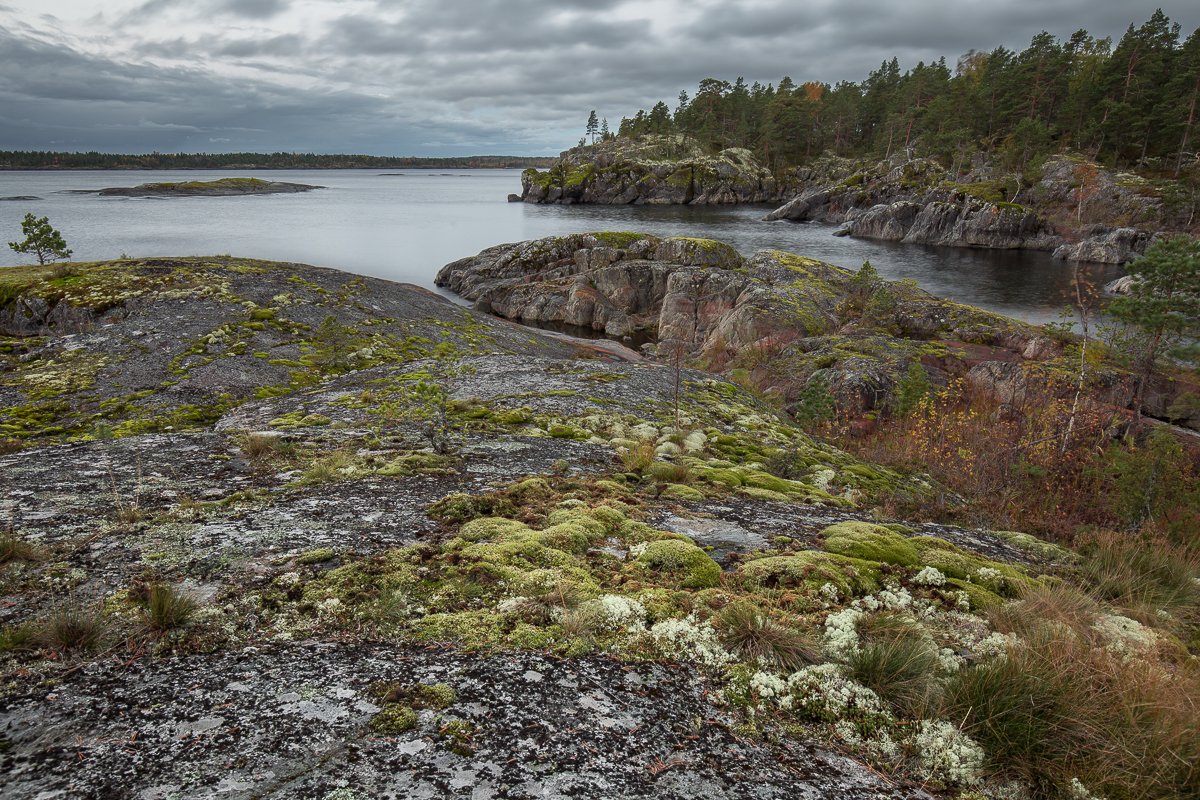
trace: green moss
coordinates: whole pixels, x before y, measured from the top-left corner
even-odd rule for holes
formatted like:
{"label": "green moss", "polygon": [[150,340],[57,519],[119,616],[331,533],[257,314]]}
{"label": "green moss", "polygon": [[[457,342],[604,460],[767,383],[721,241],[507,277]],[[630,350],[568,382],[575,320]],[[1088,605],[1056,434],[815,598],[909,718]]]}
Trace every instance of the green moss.
{"label": "green moss", "polygon": [[499,643],[506,637],[501,624],[501,617],[490,611],[466,611],[453,613],[436,613],[424,615],[415,621],[410,630],[410,636],[419,641],[459,644],[468,649],[478,649]]}
{"label": "green moss", "polygon": [[333,560],[336,556],[336,552],[331,548],[316,548],[303,553],[296,558],[297,563],[304,565],[309,565],[327,562]]}
{"label": "green moss", "polygon": [[391,703],[386,705],[371,718],[370,727],[375,733],[385,736],[395,736],[414,729],[417,725],[418,719],[415,710],[407,705],[400,703]]}
{"label": "green moss", "polygon": [[919,563],[918,550],[908,539],[882,526],[856,521],[847,521],[830,526],[822,531],[825,551],[863,560],[913,567]]}
{"label": "green moss", "polygon": [[[458,533],[458,537],[469,542],[499,541],[509,535],[529,533],[530,529],[523,523],[509,519],[493,517],[476,519],[464,524]],[[462,495],[455,495],[452,497],[470,497]]]}
{"label": "green moss", "polygon": [[323,415],[306,413],[302,411],[286,413],[271,420],[268,424],[272,427],[282,429],[312,427],[316,427],[328,425],[332,422],[331,418]]}
{"label": "green moss", "polygon": [[699,501],[704,499],[705,495],[696,489],[686,485],[680,484],[668,484],[666,488],[659,494],[660,498],[664,499],[680,501]]}
{"label": "green moss", "polygon": [[650,542],[637,560],[638,565],[654,572],[667,574],[677,579],[681,587],[696,589],[715,587],[720,583],[721,571],[720,566],[700,548],[687,541],[675,539]]}
{"label": "green moss", "polygon": [[1049,561],[1060,561],[1069,562],[1074,560],[1078,557],[1072,551],[1025,533],[1010,531],[988,531],[993,535],[1003,540],[1009,544],[1037,558]]}
{"label": "green moss", "polygon": [[[970,582],[1003,597],[1016,597],[1022,588],[1033,585],[1034,581],[1012,565],[994,561],[975,555],[949,542],[935,537],[921,536],[908,539],[917,549],[920,564],[934,567],[949,578]],[[987,571],[981,574],[980,570]]]}
{"label": "green moss", "polygon": [[799,588],[818,591],[827,583],[834,585],[845,596],[870,594],[880,588],[881,569],[879,563],[828,553],[807,551],[784,556],[775,556],[759,559],[745,563],[738,570],[738,578],[750,587],[759,588]]}
{"label": "green moss", "polygon": [[465,720],[453,720],[444,724],[438,731],[438,735],[447,741],[447,749],[456,754],[465,757],[473,755],[475,751],[474,737],[478,729],[473,722]]}
{"label": "green moss", "polygon": [[621,231],[602,231],[586,234],[596,240],[597,244],[614,249],[624,249],[639,241],[648,239],[652,241],[656,241],[654,237],[644,233]]}
{"label": "green moss", "polygon": [[443,683],[429,684],[422,683],[412,684],[404,684],[396,682],[374,684],[371,691],[386,705],[404,704],[414,709],[426,709],[443,710],[453,705],[456,699],[455,691],[448,685]]}

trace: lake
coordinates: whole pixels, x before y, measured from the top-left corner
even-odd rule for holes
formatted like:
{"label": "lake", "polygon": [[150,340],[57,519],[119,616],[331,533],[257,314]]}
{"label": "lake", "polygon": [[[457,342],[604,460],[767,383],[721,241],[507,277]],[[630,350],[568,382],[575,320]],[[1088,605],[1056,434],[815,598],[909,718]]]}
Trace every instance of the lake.
{"label": "lake", "polygon": [[[832,237],[830,225],[760,221],[768,207],[538,206],[506,202],[507,194],[520,191],[519,170],[334,170],[182,171],[0,171],[0,196],[34,195],[39,201],[0,201],[0,243],[20,238],[20,221],[26,212],[48,217],[74,250],[75,260],[221,254],[308,263],[432,288],[434,275],[442,265],[499,243],[592,230],[630,230],[721,239],[747,255],[765,247],[789,250],[856,270],[868,258],[885,278],[912,279],[932,293],[1034,322],[1054,320],[1071,295],[1071,267],[1045,253],[944,248]],[[328,187],[308,193],[237,197],[111,198],[69,193],[78,190],[164,181],[208,180],[242,175]],[[1120,267],[1093,265],[1087,269],[1094,280],[1103,282],[1124,274]],[[29,262],[5,247],[0,254],[0,266]]]}

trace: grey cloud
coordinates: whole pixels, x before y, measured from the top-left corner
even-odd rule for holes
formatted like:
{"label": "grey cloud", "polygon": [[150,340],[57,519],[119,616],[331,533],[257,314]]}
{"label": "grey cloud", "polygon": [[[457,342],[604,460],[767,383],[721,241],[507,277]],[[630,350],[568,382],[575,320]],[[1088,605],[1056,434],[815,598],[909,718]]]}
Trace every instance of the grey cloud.
{"label": "grey cloud", "polygon": [[[616,126],[621,116],[674,97],[706,76],[773,83],[786,74],[797,80],[861,80],[882,61],[897,55],[903,67],[944,56],[951,64],[968,49],[1021,48],[1042,28],[1064,38],[1081,26],[1098,35],[1120,36],[1130,22],[1141,24],[1153,9],[1131,10],[1123,0],[914,0],[902,4],[877,0],[761,0],[752,4],[711,0],[686,24],[670,20],[661,4],[626,0],[481,0],[471,3],[442,0],[363,0],[322,25],[313,24],[312,4],[275,0],[147,0],[115,26],[125,43],[122,60],[102,57],[84,40],[75,41],[53,26],[22,17],[9,0],[0,10],[0,148],[52,146],[135,150],[156,149],[291,149],[393,153],[556,152],[577,140],[591,107]],[[1194,0],[1168,0],[1163,9],[1189,33],[1200,20]]]}
{"label": "grey cloud", "polygon": [[287,0],[225,0],[218,5],[218,10],[230,13],[250,19],[268,19],[286,11],[290,4]]}

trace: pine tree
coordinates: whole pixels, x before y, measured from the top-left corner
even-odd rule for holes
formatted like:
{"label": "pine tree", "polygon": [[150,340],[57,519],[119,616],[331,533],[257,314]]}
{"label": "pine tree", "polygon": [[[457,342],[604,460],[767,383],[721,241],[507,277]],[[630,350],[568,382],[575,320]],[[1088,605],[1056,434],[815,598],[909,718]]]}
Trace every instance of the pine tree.
{"label": "pine tree", "polygon": [[586,126],[586,136],[590,137],[591,143],[594,144],[599,130],[599,123],[596,110],[592,110],[589,115]]}
{"label": "pine tree", "polygon": [[68,248],[60,232],[51,226],[47,217],[36,218],[33,213],[26,213],[21,226],[22,232],[26,238],[20,242],[9,242],[8,246],[17,253],[35,253],[39,264],[45,264],[60,259],[65,260],[69,258],[73,251]]}

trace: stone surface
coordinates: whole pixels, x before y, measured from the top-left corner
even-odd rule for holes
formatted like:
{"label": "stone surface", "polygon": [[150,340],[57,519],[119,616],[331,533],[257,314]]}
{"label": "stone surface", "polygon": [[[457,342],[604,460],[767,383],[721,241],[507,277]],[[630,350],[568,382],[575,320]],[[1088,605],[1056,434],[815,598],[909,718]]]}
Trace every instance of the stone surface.
{"label": "stone surface", "polygon": [[[654,664],[627,665],[601,658],[561,660],[534,653],[482,656],[448,651],[312,642],[140,663],[130,670],[99,663],[66,680],[47,698],[44,691],[10,697],[1,718],[8,749],[0,755],[5,797],[363,798],[723,798],[730,800],[843,797],[855,800],[928,797],[918,790],[904,790],[829,750],[809,746],[748,741],[734,734],[732,718],[706,701],[703,683],[695,673]],[[366,724],[381,706],[369,687],[383,681],[444,683],[454,690],[455,702],[443,711],[422,711],[416,729],[393,737],[374,734]],[[455,753],[443,731],[449,723],[470,724],[472,754]]]}

